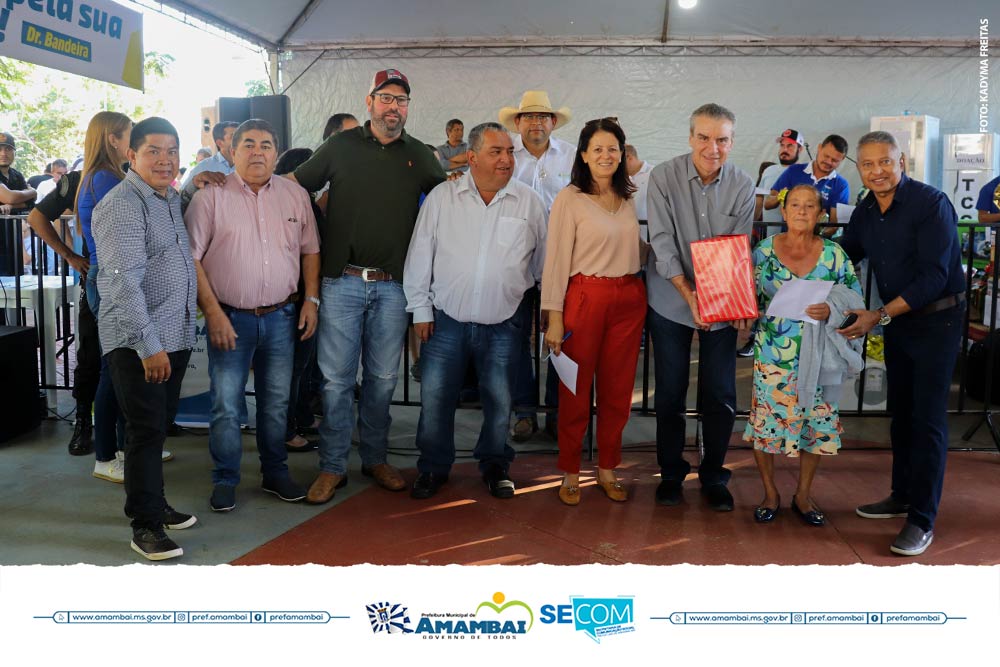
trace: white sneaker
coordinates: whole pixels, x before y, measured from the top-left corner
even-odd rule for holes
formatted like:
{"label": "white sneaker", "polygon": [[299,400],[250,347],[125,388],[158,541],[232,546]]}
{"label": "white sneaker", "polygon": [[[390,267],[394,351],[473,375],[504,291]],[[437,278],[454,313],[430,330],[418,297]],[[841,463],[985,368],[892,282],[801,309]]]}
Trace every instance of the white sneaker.
{"label": "white sneaker", "polygon": [[[161,462],[166,462],[174,459],[174,455],[169,450],[162,450],[161,458]],[[124,451],[119,450],[116,455],[123,461],[124,459]]]}
{"label": "white sneaker", "polygon": [[113,460],[105,462],[96,461],[92,475],[97,478],[120,484],[124,483],[124,459],[120,451]]}

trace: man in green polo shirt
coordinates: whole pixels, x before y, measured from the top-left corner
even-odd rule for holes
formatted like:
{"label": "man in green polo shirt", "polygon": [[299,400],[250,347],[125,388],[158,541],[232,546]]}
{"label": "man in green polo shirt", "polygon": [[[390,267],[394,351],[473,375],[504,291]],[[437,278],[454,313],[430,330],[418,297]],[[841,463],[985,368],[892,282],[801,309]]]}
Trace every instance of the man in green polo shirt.
{"label": "man in green polo shirt", "polygon": [[386,462],[391,403],[408,322],[402,285],[403,265],[417,215],[420,197],[446,178],[443,169],[425,144],[404,132],[410,98],[410,83],[400,71],[390,69],[376,72],[366,103],[370,118],[363,126],[333,135],[290,176],[312,193],[331,183],[325,220],[321,227],[322,288],[318,340],[318,363],[324,378],[324,416],[320,429],[320,473],[306,496],[309,503],[326,503],[347,480],[347,460],[351,445],[353,389],[360,355],[363,371],[357,422],[363,473],[374,478],[381,487],[398,492],[407,487],[399,471]]}

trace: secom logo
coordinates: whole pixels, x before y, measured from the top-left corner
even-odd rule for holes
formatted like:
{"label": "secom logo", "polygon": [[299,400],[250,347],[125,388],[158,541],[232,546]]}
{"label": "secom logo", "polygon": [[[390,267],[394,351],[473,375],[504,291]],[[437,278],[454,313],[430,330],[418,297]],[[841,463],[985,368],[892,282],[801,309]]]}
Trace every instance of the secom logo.
{"label": "secom logo", "polygon": [[572,623],[576,631],[582,631],[599,644],[601,637],[634,632],[634,600],[632,596],[620,596],[608,598],[596,598],[577,596],[570,596],[571,605],[543,605],[540,610],[540,621],[544,624],[567,624]]}

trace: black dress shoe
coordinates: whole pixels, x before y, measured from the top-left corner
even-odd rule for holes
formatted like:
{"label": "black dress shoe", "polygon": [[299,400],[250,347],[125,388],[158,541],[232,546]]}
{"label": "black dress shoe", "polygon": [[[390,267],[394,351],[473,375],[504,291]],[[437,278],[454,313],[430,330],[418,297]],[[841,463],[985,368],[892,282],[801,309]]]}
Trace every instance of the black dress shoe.
{"label": "black dress shoe", "polygon": [[74,426],[74,432],[68,444],[68,451],[70,455],[77,456],[89,455],[93,452],[92,431],[92,425],[89,413],[84,416],[80,416],[79,411]]}
{"label": "black dress shoe", "polygon": [[504,499],[512,498],[515,494],[515,487],[506,470],[499,466],[493,466],[484,473],[483,478],[487,485],[492,496],[497,498]]}
{"label": "black dress shoe", "polygon": [[411,497],[417,499],[426,499],[431,497],[436,494],[440,487],[448,481],[448,476],[431,473],[420,473],[417,477],[411,489]]}
{"label": "black dress shoe", "polygon": [[780,496],[774,508],[771,508],[763,506],[757,506],[754,510],[754,520],[758,523],[768,523],[773,521],[779,512],[780,504]]}
{"label": "black dress shoe", "polygon": [[808,512],[804,512],[798,507],[796,496],[793,495],[792,506],[793,511],[808,525],[820,527],[825,525],[825,517],[823,513],[817,510],[813,510]]}
{"label": "black dress shoe", "polygon": [[655,493],[655,499],[658,504],[669,506],[675,506],[683,502],[682,481],[678,480],[662,480],[658,486]]}
{"label": "black dress shoe", "polygon": [[705,497],[710,507],[714,510],[722,512],[734,511],[734,501],[732,496],[725,484],[717,483],[702,488],[701,492]]}

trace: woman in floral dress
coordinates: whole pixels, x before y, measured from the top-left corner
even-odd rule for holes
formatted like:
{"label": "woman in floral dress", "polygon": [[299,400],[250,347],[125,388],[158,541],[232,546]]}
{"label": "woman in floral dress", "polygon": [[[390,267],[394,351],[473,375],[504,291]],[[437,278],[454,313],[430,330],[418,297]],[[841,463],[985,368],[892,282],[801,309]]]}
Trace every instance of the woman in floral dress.
{"label": "woman in floral dress", "polygon": [[[799,407],[797,392],[799,357],[803,323],[797,320],[766,316],[766,312],[771,300],[782,285],[793,278],[832,281],[859,292],[860,286],[849,258],[839,245],[814,233],[821,210],[819,193],[811,185],[799,185],[787,192],[781,210],[789,231],[764,239],[754,250],[755,279],[761,314],[756,330],[752,404],[743,440],[754,443],[754,455],[764,488],[764,500],[755,508],[754,517],[758,523],[772,522],[780,506],[780,495],[774,480],[774,456],[780,454],[800,458],[798,487],[792,498],[792,510],[807,523],[820,527],[826,519],[810,497],[812,483],[821,455],[835,455],[840,447],[841,425],[835,396],[824,396],[819,386],[811,409]],[[806,315],[820,322],[840,315],[831,313],[827,302],[806,307]]]}

